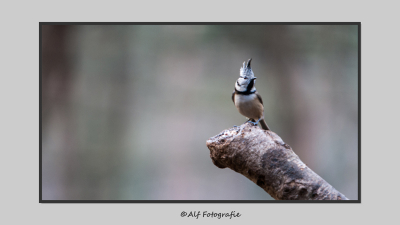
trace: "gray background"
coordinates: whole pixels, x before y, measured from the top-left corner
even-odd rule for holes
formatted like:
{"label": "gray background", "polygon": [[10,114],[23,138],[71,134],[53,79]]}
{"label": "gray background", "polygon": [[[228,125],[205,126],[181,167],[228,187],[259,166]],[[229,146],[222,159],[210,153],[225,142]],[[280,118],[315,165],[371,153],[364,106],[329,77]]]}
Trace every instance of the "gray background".
{"label": "gray background", "polygon": [[[8,63],[3,64],[1,68],[2,74],[9,75],[3,77],[1,97],[5,109],[2,113],[2,130],[8,136],[2,140],[4,162],[0,164],[3,180],[2,190],[4,194],[2,204],[5,213],[0,220],[5,222],[22,223],[39,221],[43,224],[70,224],[75,222],[106,224],[112,223],[157,222],[172,222],[176,224],[187,224],[189,220],[179,217],[181,210],[238,211],[245,215],[239,220],[192,220],[216,224],[226,223],[242,225],[244,221],[255,222],[313,224],[324,222],[325,224],[352,223],[379,223],[396,221],[397,199],[386,187],[395,187],[399,185],[398,179],[393,179],[397,170],[397,159],[399,154],[395,147],[397,132],[399,109],[396,99],[399,94],[397,87],[399,80],[394,74],[397,69],[397,56],[399,33],[394,27],[397,16],[395,5],[388,2],[370,3],[339,1],[329,6],[329,10],[316,2],[290,2],[290,9],[287,2],[278,2],[273,5],[265,3],[251,8],[252,14],[238,14],[243,8],[243,4],[235,4],[232,9],[221,12],[226,6],[214,2],[212,7],[204,1],[192,14],[172,6],[167,11],[165,5],[159,6],[164,13],[159,10],[148,11],[144,10],[132,14],[132,7],[120,7],[98,6],[95,11],[92,4],[81,4],[78,9],[72,0],[69,5],[62,5],[64,11],[53,11],[51,6],[39,2],[27,3],[22,9],[19,2],[6,3],[7,10],[1,16],[14,21],[3,25],[3,31],[12,35],[3,35],[1,44]],[[38,204],[38,197],[38,103],[38,21],[180,21],[183,17],[185,21],[349,21],[362,21],[362,27],[362,150],[362,204],[357,204]],[[153,3],[135,3],[136,7],[149,6]],[[382,8],[382,3],[388,7]]]}

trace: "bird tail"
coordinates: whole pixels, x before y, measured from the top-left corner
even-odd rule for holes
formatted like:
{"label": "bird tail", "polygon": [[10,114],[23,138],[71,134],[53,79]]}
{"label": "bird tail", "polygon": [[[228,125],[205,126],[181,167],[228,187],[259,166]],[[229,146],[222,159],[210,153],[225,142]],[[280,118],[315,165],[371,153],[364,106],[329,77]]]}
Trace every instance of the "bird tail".
{"label": "bird tail", "polygon": [[270,130],[267,124],[264,119],[261,119],[260,122],[261,127],[265,130]]}

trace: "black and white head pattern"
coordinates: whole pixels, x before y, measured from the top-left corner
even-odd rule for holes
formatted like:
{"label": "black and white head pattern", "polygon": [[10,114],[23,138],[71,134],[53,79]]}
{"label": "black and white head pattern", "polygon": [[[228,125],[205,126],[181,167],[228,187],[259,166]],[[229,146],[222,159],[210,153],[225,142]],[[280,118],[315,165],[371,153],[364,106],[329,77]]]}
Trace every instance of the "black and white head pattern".
{"label": "black and white head pattern", "polygon": [[252,59],[249,59],[247,63],[243,61],[243,65],[240,70],[240,75],[235,84],[235,89],[240,92],[250,91],[250,90],[247,90],[250,84],[253,87],[250,87],[251,90],[252,91],[255,90],[254,82],[256,81],[252,78],[254,78],[254,74],[252,70],[250,65]]}

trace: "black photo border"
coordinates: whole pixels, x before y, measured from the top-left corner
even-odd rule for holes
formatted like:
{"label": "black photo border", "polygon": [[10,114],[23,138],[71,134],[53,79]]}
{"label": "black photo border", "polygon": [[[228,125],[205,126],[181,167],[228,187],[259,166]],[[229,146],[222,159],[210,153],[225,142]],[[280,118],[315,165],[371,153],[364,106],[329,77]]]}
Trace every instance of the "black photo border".
{"label": "black photo border", "polygon": [[[39,203],[361,203],[361,22],[39,22]],[[357,25],[358,27],[358,200],[43,200],[42,197],[42,26],[45,25]]]}

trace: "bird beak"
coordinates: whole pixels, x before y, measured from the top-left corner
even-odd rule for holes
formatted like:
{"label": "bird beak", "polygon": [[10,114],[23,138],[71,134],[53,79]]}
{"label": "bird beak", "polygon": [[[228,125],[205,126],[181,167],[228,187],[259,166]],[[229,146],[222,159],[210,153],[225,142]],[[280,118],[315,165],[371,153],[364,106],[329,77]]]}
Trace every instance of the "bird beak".
{"label": "bird beak", "polygon": [[253,77],[252,80],[254,80],[258,77]]}

